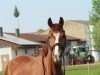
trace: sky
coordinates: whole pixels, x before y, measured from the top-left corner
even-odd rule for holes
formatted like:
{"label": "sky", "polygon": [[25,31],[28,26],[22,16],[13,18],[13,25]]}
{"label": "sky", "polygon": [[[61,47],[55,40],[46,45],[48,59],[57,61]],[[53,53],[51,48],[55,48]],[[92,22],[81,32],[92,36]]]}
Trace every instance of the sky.
{"label": "sky", "polygon": [[29,32],[34,32],[38,30],[39,29],[45,29],[45,30],[49,28],[47,22],[48,18],[51,17],[53,22],[56,23],[58,23],[60,17],[63,17],[65,21],[68,20],[89,20],[89,12],[91,11],[92,5],[91,0],[0,0],[0,27],[3,27],[3,31],[6,32],[15,32],[15,29],[18,28],[18,21],[14,16],[14,10],[16,5],[20,13],[20,16],[18,17],[19,21],[20,28],[20,32],[24,33]]}

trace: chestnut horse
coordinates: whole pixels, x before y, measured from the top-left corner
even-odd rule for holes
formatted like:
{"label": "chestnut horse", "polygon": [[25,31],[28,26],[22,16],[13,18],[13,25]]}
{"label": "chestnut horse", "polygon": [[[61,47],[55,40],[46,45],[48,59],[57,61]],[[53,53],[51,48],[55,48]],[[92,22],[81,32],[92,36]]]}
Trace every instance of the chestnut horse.
{"label": "chestnut horse", "polygon": [[40,49],[40,51],[39,55],[34,57],[34,56],[29,55],[25,55],[17,56],[10,61],[7,65],[5,72],[5,75],[63,75],[63,72],[61,66],[62,68],[61,61],[61,57],[63,52],[66,45],[66,41],[65,32],[63,29],[63,27],[64,21],[62,17],[60,17],[59,23],[53,24],[51,18],[48,19],[48,24],[50,28],[49,34],[50,36],[48,40],[47,44],[43,45]]}

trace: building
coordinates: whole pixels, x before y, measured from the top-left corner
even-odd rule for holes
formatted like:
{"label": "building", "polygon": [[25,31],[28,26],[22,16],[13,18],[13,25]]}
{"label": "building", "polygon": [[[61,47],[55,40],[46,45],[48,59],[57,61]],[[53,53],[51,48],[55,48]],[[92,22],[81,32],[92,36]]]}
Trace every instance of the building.
{"label": "building", "polygon": [[94,57],[96,62],[99,62],[100,60],[100,51],[99,50],[95,50],[94,46],[94,42],[92,36],[93,28],[94,28],[91,24],[89,27],[88,25],[87,32],[87,44],[89,47],[89,53],[91,53]]}
{"label": "building", "polygon": [[0,71],[2,71],[5,67],[7,62],[11,60],[13,57],[24,54],[30,54],[34,53],[34,51],[41,45],[39,43],[31,41],[24,39],[14,36],[7,34],[1,32],[4,32],[0,30],[1,34],[0,32]]}

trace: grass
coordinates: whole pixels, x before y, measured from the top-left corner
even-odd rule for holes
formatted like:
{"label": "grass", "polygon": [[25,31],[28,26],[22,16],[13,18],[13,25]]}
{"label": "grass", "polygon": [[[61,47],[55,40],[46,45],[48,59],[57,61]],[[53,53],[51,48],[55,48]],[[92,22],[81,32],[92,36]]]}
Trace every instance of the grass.
{"label": "grass", "polygon": [[66,67],[66,75],[100,75],[100,64],[92,64],[88,66],[88,64],[84,65],[78,66],[70,66]]}
{"label": "grass", "polygon": [[0,74],[1,75],[3,75],[1,71]]}
{"label": "grass", "polygon": [[[90,64],[88,68],[88,64],[82,65],[70,66],[66,66],[66,75],[100,75],[100,63],[96,64]],[[3,75],[1,71],[0,74],[1,75]],[[89,72],[88,73],[88,71],[89,71]]]}

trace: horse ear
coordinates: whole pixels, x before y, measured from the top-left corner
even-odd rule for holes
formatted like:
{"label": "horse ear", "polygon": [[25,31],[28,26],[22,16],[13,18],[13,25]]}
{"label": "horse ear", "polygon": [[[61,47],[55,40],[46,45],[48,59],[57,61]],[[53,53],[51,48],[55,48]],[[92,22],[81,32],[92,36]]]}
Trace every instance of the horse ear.
{"label": "horse ear", "polygon": [[59,24],[63,26],[64,25],[64,21],[62,17],[60,17]]}
{"label": "horse ear", "polygon": [[54,26],[53,25],[51,18],[49,18],[48,21],[49,28],[50,27]]}

